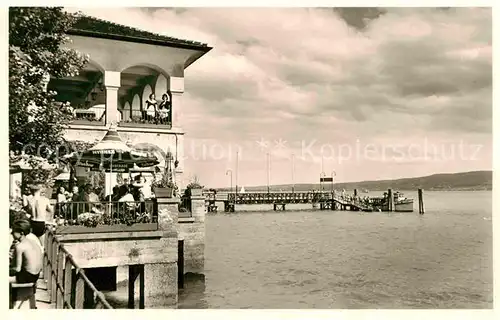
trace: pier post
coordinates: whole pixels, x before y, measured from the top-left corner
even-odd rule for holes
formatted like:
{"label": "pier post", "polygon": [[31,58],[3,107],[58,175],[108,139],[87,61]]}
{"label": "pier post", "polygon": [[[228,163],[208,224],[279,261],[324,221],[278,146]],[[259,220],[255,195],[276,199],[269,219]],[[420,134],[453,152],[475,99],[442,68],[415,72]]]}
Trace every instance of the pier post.
{"label": "pier post", "polygon": [[190,200],[191,202],[191,210],[192,216],[196,221],[200,222],[204,222],[205,218],[206,211],[205,202],[205,198],[201,195],[199,196],[191,196]]}
{"label": "pier post", "polygon": [[136,267],[135,265],[129,265],[128,268],[128,309],[134,309],[135,307],[134,302],[135,304],[135,283],[137,278]]}
{"label": "pier post", "polygon": [[144,265],[128,265],[129,272],[128,281],[128,309],[135,309],[136,284],[139,283],[139,309],[145,309],[145,294],[144,271]]}
{"label": "pier post", "polygon": [[179,240],[178,243],[178,288],[183,288],[184,286],[184,240]]}
{"label": "pier post", "polygon": [[224,201],[224,211],[227,212],[235,212],[235,206],[234,202],[226,201]]}
{"label": "pier post", "polygon": [[158,198],[158,227],[159,231],[163,231],[163,235],[159,240],[164,248],[168,251],[168,255],[161,262],[153,263],[146,263],[144,266],[144,304],[146,309],[159,308],[163,309],[168,308],[176,308],[178,300],[178,267],[177,263],[178,259],[177,253],[178,245],[178,225],[179,217],[178,206],[181,201],[177,198]]}
{"label": "pier post", "polygon": [[388,189],[388,211],[390,212],[394,211],[394,199],[392,191],[392,189]]}
{"label": "pier post", "polygon": [[139,268],[139,309],[145,309],[145,276],[144,265],[140,265]]}
{"label": "pier post", "polygon": [[[184,254],[183,273],[204,274],[205,250],[205,209],[203,205],[203,197],[195,196],[191,196],[192,206],[192,216],[193,220],[184,222],[178,224],[179,232],[179,240],[183,240],[183,249]],[[228,203],[234,207],[234,202],[228,201]]]}
{"label": "pier post", "polygon": [[418,194],[419,210],[419,214],[422,215],[424,214],[424,210],[423,193],[423,189],[418,189]]}

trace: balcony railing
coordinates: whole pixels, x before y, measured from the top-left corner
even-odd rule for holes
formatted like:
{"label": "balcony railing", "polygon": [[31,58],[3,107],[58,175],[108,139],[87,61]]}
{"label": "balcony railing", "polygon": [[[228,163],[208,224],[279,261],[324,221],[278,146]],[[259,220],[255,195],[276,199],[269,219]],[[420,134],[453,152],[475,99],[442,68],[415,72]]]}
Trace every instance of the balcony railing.
{"label": "balcony railing", "polygon": [[78,109],[74,110],[74,120],[70,123],[75,124],[90,125],[94,125],[98,126],[100,125],[104,125],[105,112],[105,108],[93,108],[86,109]]}
{"label": "balcony railing", "polygon": [[129,117],[127,112],[123,112],[123,118],[118,125],[126,127],[151,127],[156,128],[161,127],[165,128],[170,129],[172,125],[171,118],[172,115],[170,110],[165,112],[161,110],[157,110],[156,112],[151,112],[140,110],[132,110]]}
{"label": "balcony railing", "polygon": [[144,201],[128,201],[124,202],[120,201],[86,202],[81,201],[77,202],[56,203],[55,218],[58,233],[73,233],[135,231],[149,231],[158,230],[158,206],[156,200],[148,200]]}

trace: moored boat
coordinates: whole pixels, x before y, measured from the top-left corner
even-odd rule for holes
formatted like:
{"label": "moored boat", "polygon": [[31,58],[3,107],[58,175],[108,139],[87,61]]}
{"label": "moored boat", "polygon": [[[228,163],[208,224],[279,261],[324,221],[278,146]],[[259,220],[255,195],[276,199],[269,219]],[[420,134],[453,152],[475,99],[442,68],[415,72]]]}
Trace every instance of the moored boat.
{"label": "moored boat", "polygon": [[[399,192],[395,192],[393,198],[394,210],[392,211],[399,212],[413,212],[413,204],[414,200],[405,197],[403,193]],[[379,211],[388,212],[389,210],[388,194],[389,193],[385,192],[383,197],[371,198],[371,206],[375,211]]]}
{"label": "moored boat", "polygon": [[404,194],[400,192],[396,192],[394,196],[394,211],[399,212],[413,212],[413,205],[414,199],[409,199],[405,197],[404,198]]}

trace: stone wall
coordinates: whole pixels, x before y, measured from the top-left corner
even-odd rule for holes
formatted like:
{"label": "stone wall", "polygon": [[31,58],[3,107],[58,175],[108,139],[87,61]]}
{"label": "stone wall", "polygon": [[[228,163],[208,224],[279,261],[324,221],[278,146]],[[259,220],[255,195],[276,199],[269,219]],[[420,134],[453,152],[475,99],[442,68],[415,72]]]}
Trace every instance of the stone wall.
{"label": "stone wall", "polygon": [[91,268],[117,266],[144,265],[145,308],[169,308],[177,306],[178,292],[178,234],[176,220],[179,199],[173,199],[165,199],[159,203],[158,221],[159,231],[122,232],[106,233],[66,234],[58,235],[58,239],[62,242],[67,250],[73,257],[80,268]]}
{"label": "stone wall", "polygon": [[128,275],[128,265],[144,265],[145,308],[169,308],[177,306],[178,292],[178,240],[184,240],[184,273],[204,274],[205,228],[205,200],[203,196],[191,197],[192,218],[179,218],[178,209],[179,199],[158,199],[159,223],[159,231],[120,232],[93,234],[66,234],[57,236],[72,255],[76,263],[82,268],[91,268],[117,266],[117,282],[123,281]]}
{"label": "stone wall", "polygon": [[83,268],[104,267],[155,263],[172,263],[177,261],[177,238],[178,236],[176,231],[167,232],[161,231],[140,231],[138,232],[124,232],[93,234],[65,234],[58,237],[64,243],[64,247],[71,253],[76,263]]}

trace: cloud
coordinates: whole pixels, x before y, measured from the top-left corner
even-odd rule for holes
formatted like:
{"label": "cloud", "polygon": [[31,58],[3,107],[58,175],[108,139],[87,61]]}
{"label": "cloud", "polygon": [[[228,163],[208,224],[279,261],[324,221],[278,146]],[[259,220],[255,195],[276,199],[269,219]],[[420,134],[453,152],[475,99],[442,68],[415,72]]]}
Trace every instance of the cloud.
{"label": "cloud", "polygon": [[[358,138],[364,141],[385,141],[389,135],[405,139],[428,138],[435,141],[444,138],[466,138],[480,141],[487,147],[477,162],[458,162],[451,167],[466,171],[473,167],[491,168],[492,64],[492,14],[489,8],[347,8],[325,9],[299,8],[194,8],[180,9],[144,8],[116,8],[109,10],[86,8],[84,12],[105,19],[170,36],[207,42],[215,48],[186,70],[185,117],[186,139],[211,138],[221,143],[254,142],[261,137],[294,141],[309,140],[346,142]],[[374,178],[373,163],[368,162],[363,170],[359,163],[341,166],[349,180]],[[306,172],[317,171],[317,162],[297,164],[298,179],[311,180]],[[405,162],[406,166],[380,168],[392,177],[407,176],[412,163]],[[414,172],[432,173],[443,169],[442,165],[414,163]],[[188,160],[188,167],[203,177],[203,171],[212,170],[202,161]],[[262,165],[250,161],[241,176],[253,184],[252,170],[261,170]],[[287,169],[280,173],[274,173],[274,177],[288,176]],[[211,174],[208,183],[221,184]],[[221,166],[235,166],[228,161]]]}

